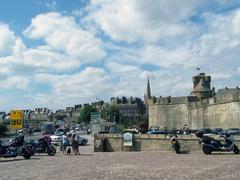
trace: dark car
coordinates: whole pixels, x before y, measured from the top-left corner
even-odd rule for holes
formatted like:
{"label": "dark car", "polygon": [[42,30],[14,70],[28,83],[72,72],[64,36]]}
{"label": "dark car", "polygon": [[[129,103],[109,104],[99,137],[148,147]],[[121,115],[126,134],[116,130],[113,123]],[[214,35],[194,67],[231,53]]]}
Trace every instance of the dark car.
{"label": "dark car", "polygon": [[209,128],[203,128],[199,129],[199,131],[203,132],[203,134],[213,134],[212,130]]}
{"label": "dark car", "polygon": [[210,133],[215,134],[221,134],[225,131],[221,128],[212,128],[211,130],[212,132]]}
{"label": "dark car", "polygon": [[39,128],[37,128],[32,131],[35,133],[41,132],[41,129]]}
{"label": "dark car", "polygon": [[146,133],[148,134],[165,134],[165,135],[173,133],[171,132],[173,131],[165,130],[155,130],[153,131],[151,130]]}
{"label": "dark car", "polygon": [[109,129],[109,133],[117,133],[117,131],[116,127],[110,127]]}

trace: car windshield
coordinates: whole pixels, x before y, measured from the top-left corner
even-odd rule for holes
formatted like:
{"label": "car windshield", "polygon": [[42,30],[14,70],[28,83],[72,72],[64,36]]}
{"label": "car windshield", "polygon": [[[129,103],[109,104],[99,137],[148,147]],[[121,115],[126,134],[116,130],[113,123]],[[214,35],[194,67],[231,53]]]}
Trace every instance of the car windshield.
{"label": "car windshield", "polygon": [[63,132],[56,132],[55,135],[58,136],[62,136],[63,134]]}

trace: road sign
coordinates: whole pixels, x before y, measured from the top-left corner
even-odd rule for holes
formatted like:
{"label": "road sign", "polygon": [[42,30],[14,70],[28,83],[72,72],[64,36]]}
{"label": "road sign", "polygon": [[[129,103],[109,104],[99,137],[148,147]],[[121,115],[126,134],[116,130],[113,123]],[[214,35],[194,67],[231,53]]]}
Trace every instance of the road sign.
{"label": "road sign", "polygon": [[23,118],[23,114],[22,111],[18,110],[13,110],[15,111],[11,111],[10,114],[10,128],[16,129],[20,129],[23,128],[23,120],[22,122]]}
{"label": "road sign", "polygon": [[101,113],[99,112],[91,112],[90,117],[90,121],[96,121],[101,119]]}

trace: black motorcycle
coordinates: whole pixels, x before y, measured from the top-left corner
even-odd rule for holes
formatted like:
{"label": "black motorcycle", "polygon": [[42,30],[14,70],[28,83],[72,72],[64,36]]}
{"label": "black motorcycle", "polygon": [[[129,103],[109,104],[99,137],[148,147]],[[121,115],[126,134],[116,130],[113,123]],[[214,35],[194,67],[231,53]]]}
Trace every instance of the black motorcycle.
{"label": "black motorcycle", "polygon": [[31,141],[27,143],[27,146],[31,148],[32,155],[34,155],[36,153],[40,154],[41,153],[46,153],[50,156],[54,156],[56,152],[56,149],[47,138],[43,137],[38,140],[38,142]]}
{"label": "black motorcycle", "polygon": [[8,145],[3,144],[3,143],[0,139],[0,157],[8,158],[13,157],[22,156],[26,159],[30,159],[31,155],[31,149],[25,145],[24,136],[22,135],[20,135],[12,139]]}
{"label": "black motorcycle", "polygon": [[171,147],[178,155],[180,152],[180,144],[176,135],[174,137],[173,135],[170,139]]}
{"label": "black motorcycle", "polygon": [[231,152],[232,150],[235,154],[239,154],[239,149],[237,145],[236,145],[234,141],[233,136],[228,133],[226,133],[219,136],[222,137],[223,137],[225,142],[223,145],[220,141],[208,136],[204,136],[202,132],[197,132],[196,135],[199,139],[200,138],[199,144],[203,145],[202,146],[202,149],[205,154],[210,154],[214,151],[226,151]]}

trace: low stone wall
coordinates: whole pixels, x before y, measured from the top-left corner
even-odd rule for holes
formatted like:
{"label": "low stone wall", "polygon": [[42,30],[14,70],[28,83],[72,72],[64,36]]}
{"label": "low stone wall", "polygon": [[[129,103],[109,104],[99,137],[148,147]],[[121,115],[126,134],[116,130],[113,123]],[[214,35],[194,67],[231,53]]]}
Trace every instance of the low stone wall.
{"label": "low stone wall", "polygon": [[[94,136],[94,151],[97,152],[104,152],[125,151],[166,151],[171,150],[171,147],[169,139],[170,137],[168,136],[156,134],[141,134],[133,135],[133,144],[131,147],[127,146],[123,146],[123,139],[121,134],[99,134]],[[201,147],[197,138],[195,135],[178,135],[178,138],[181,145],[181,151],[194,151],[201,150]],[[235,137],[236,143],[240,148],[240,136]],[[215,136],[214,138],[221,140],[223,140]]]}

